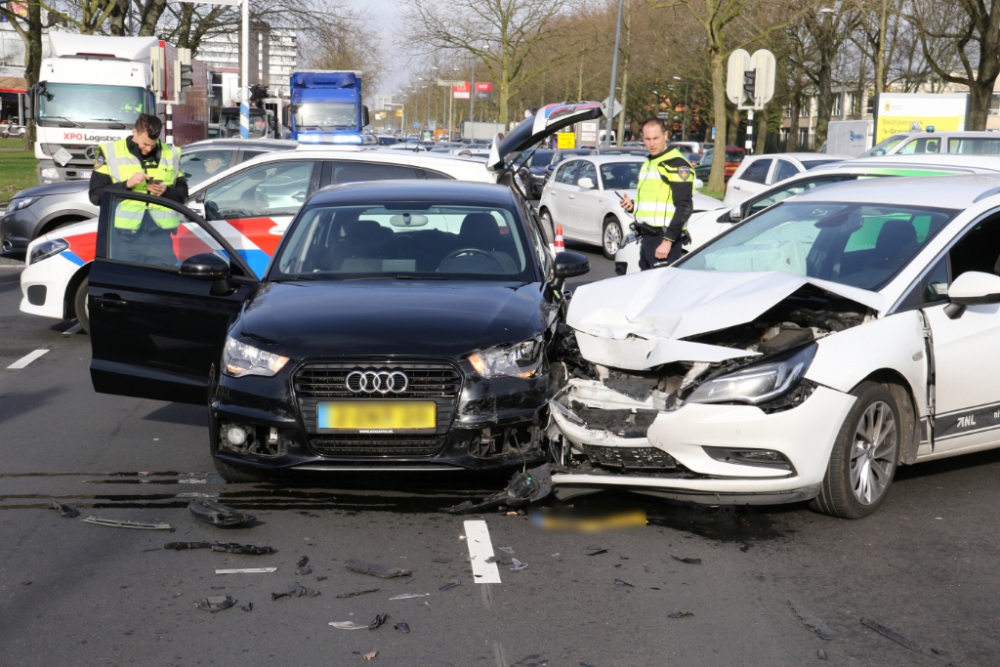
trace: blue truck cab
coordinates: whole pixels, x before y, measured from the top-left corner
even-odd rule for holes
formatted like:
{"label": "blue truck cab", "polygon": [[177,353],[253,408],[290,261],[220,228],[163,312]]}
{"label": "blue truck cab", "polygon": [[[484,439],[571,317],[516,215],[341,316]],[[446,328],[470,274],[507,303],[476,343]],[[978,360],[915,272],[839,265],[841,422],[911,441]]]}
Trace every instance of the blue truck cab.
{"label": "blue truck cab", "polygon": [[302,143],[324,143],[365,144],[362,129],[369,124],[368,108],[362,104],[362,81],[359,73],[352,71],[329,71],[307,70],[292,73],[290,80],[290,105],[289,124],[292,138]]}

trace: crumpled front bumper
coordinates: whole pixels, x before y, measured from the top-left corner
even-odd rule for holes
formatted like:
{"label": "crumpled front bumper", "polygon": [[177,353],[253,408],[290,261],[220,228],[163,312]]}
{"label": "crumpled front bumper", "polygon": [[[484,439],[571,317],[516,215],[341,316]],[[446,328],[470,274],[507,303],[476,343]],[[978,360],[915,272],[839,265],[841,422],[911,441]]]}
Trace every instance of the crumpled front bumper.
{"label": "crumpled front bumper", "polygon": [[[793,408],[769,414],[752,405],[730,405],[686,404],[676,410],[659,412],[644,437],[620,437],[609,431],[589,428],[565,406],[576,400],[592,408],[627,408],[648,409],[653,403],[636,401],[592,381],[571,379],[566,391],[552,401],[552,424],[570,444],[574,453],[583,453],[586,445],[613,448],[656,448],[673,457],[679,465],[678,472],[647,472],[642,469],[626,469],[622,472],[594,465],[581,471],[553,474],[555,487],[623,488],[700,502],[723,503],[727,502],[768,504],[803,500],[817,495],[824,476],[835,439],[855,399],[851,395],[820,386],[801,404]],[[792,470],[720,461],[709,455],[704,447],[718,447],[772,450],[782,453],[791,464]]]}

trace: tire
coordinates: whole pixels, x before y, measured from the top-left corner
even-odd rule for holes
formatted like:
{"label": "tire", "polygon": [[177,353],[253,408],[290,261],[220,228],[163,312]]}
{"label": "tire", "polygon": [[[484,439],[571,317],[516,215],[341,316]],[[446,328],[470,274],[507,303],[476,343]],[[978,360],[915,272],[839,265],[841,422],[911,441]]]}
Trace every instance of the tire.
{"label": "tire", "polygon": [[849,519],[857,519],[871,515],[884,502],[898,465],[902,433],[899,407],[886,385],[868,381],[862,383],[851,392],[857,400],[843,423],[834,445],[820,495],[812,501],[812,507],[818,511],[832,516]]}
{"label": "tire", "polygon": [[85,277],[78,286],[74,299],[74,311],[78,322],[82,330],[86,333],[90,334],[89,307],[87,298],[89,287],[89,279]]}
{"label": "tire", "polygon": [[550,213],[547,209],[544,209],[539,212],[539,217],[541,224],[542,230],[546,243],[550,244],[554,243],[555,235],[555,228],[553,220]]}
{"label": "tire", "polygon": [[624,237],[620,221],[614,216],[608,216],[605,220],[602,229],[602,242],[601,244],[603,253],[606,258],[613,261],[618,250],[621,246]]}

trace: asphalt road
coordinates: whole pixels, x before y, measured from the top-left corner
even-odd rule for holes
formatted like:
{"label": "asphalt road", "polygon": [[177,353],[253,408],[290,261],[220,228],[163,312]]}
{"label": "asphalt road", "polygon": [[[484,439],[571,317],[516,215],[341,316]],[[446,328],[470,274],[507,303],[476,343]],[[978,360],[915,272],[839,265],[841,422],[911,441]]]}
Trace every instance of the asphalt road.
{"label": "asphalt road", "polygon": [[[211,471],[203,408],[99,395],[90,388],[88,336],[62,333],[67,325],[19,314],[18,269],[0,266],[0,462],[0,666],[181,665],[363,665],[365,652],[378,651],[372,665],[539,666],[795,666],[810,665],[927,666],[1000,664],[999,495],[1000,453],[986,453],[902,469],[884,506],[870,519],[851,522],[827,518],[800,506],[748,509],[694,507],[624,495],[596,495],[560,503],[548,500],[545,511],[608,513],[637,508],[646,512],[651,525],[600,534],[545,531],[526,516],[452,516],[439,509],[483,494],[498,481],[448,478],[315,478],[296,485],[226,485]],[[528,564],[522,571],[500,566],[500,584],[476,584],[470,568],[463,521],[484,519],[498,554]],[[190,497],[206,494],[256,515],[253,527],[227,530],[196,522],[185,508]],[[204,540],[269,545],[278,553],[257,557],[161,549],[164,542]],[[172,533],[109,528],[63,517],[46,507],[52,499],[76,505],[85,516],[171,524]],[[413,577],[384,580],[350,572],[343,563],[351,557],[413,570]],[[825,622],[838,637],[825,641],[799,621],[788,602],[793,599]],[[195,602],[209,595],[233,595],[239,605],[214,614],[196,609]],[[859,623],[862,617],[873,619],[917,643],[919,650],[907,648]],[[334,629],[330,621],[367,623],[384,612],[389,622],[378,631]],[[270,599],[295,582],[321,591],[318,597]],[[216,575],[215,568],[278,567],[275,573]],[[6,367],[37,348],[49,351],[21,370]],[[296,561],[308,555],[312,574],[296,575]],[[610,272],[610,264],[596,257],[593,276]],[[430,593],[424,598],[389,600],[405,593]],[[337,595],[370,589],[379,591],[344,599]],[[700,559],[700,564],[682,563],[671,556]],[[409,634],[392,628],[407,622]],[[449,580],[461,585],[441,592]]]}

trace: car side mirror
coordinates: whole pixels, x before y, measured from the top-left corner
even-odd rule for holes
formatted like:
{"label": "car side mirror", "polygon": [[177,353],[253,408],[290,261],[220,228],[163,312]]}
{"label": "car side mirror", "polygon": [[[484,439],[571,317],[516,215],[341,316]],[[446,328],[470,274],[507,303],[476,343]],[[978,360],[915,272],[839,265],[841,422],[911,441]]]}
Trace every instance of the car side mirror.
{"label": "car side mirror", "polygon": [[578,180],[577,184],[579,188],[586,189],[594,189],[595,185],[592,179],[588,177],[583,177]]}
{"label": "car side mirror", "polygon": [[984,272],[968,271],[958,276],[952,283],[948,290],[948,298],[950,302],[945,308],[946,315],[951,319],[956,319],[962,316],[968,306],[1000,303],[1000,276]]}
{"label": "car side mirror", "polygon": [[694,189],[697,190],[702,189],[704,186],[704,182],[703,180],[699,178],[695,178],[694,185]]}
{"label": "car side mirror", "polygon": [[743,204],[741,203],[736,205],[729,211],[728,215],[730,222],[737,222],[743,219]]}
{"label": "car side mirror", "polygon": [[557,291],[562,291],[563,282],[568,278],[579,276],[588,273],[591,267],[589,258],[579,253],[567,251],[556,254],[553,263],[553,278],[554,286]]}
{"label": "car side mirror", "polygon": [[228,262],[214,253],[201,253],[187,258],[181,265],[179,271],[181,276],[202,280],[212,281],[211,294],[218,296],[225,295],[231,293],[232,287],[229,282],[231,275],[230,266]]}

